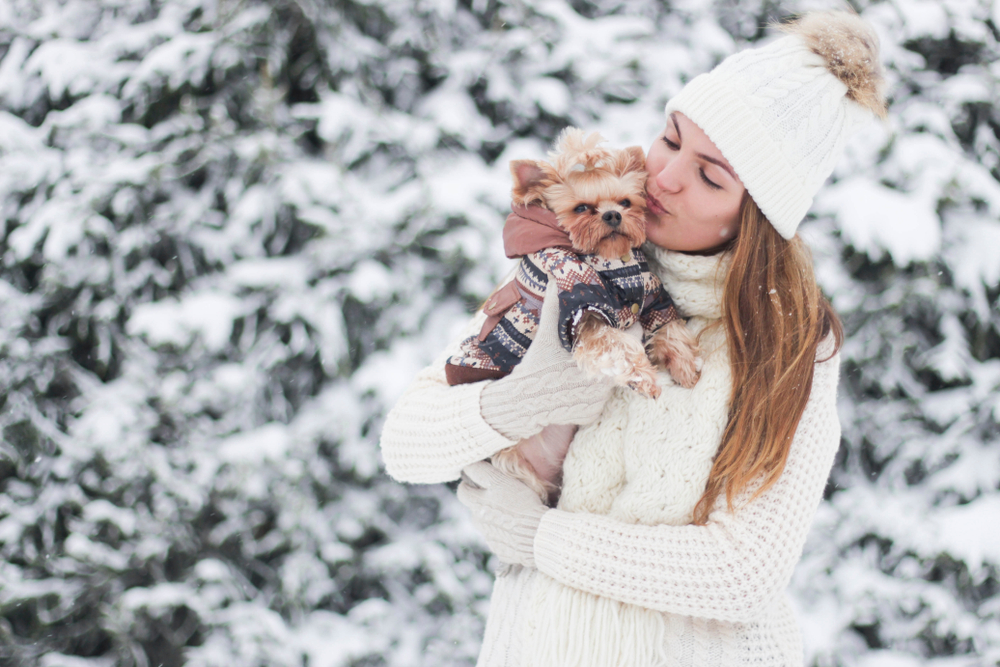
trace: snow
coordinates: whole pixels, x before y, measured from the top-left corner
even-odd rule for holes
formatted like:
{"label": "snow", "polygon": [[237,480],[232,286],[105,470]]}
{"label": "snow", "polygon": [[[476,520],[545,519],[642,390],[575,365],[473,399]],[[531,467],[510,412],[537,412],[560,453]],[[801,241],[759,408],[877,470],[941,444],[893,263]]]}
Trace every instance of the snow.
{"label": "snow", "polygon": [[321,548],[321,556],[323,560],[329,564],[333,565],[347,561],[351,559],[353,555],[353,550],[349,547],[338,542],[325,543]]}
{"label": "snow", "polygon": [[84,509],[84,518],[88,521],[96,523],[105,521],[113,524],[126,535],[133,535],[137,528],[137,518],[134,513],[118,507],[103,499],[97,499],[88,503]]}
{"label": "snow", "polygon": [[968,378],[973,359],[969,354],[967,337],[961,323],[954,317],[945,316],[942,320],[940,327],[944,340],[936,346],[928,350],[920,356],[920,361],[929,368],[934,370],[946,381],[962,380]]}
{"label": "snow", "polygon": [[394,286],[394,280],[388,269],[382,264],[373,260],[361,260],[352,271],[347,286],[350,293],[360,301],[366,303],[387,297],[392,293]]}
{"label": "snow", "polygon": [[925,36],[940,39],[946,37],[948,33],[949,23],[947,11],[943,3],[933,0],[909,0],[908,2],[896,4],[896,9],[903,15],[901,23],[906,29],[907,36],[912,38]]}
{"label": "snow", "polygon": [[129,562],[128,556],[101,543],[92,541],[80,533],[75,533],[68,536],[65,541],[63,547],[68,556],[85,564],[114,572],[123,572],[127,570]]}
{"label": "snow", "polygon": [[209,62],[214,45],[214,35],[207,34],[180,33],[150,50],[136,69],[130,74],[128,82],[122,92],[125,97],[132,97],[140,93],[143,87],[155,85],[156,80],[161,77],[165,78],[170,89],[177,90],[183,82],[190,81],[200,84],[207,73]]}
{"label": "snow", "polygon": [[14,150],[24,151],[41,150],[43,146],[39,132],[20,118],[4,110],[0,110],[0,147],[5,153]]}
{"label": "snow", "polygon": [[110,127],[121,121],[121,110],[119,101],[113,96],[105,94],[96,94],[86,97],[64,110],[52,112],[46,116],[44,127],[61,128],[80,128],[95,130]]}
{"label": "snow", "polygon": [[939,548],[967,564],[972,572],[976,573],[988,563],[994,564],[1000,561],[1000,531],[996,530],[998,518],[1000,518],[1000,494],[994,493],[978,498],[967,504],[938,511],[935,520],[939,534]]}
{"label": "snow", "polygon": [[70,39],[56,39],[43,42],[28,58],[25,64],[26,71],[46,82],[49,94],[54,98],[59,98],[64,95],[77,96],[90,92],[102,82],[98,75],[103,71],[119,69],[112,63],[103,62],[92,46]]}
{"label": "snow", "polygon": [[536,102],[545,111],[554,115],[561,115],[567,112],[571,103],[570,93],[565,84],[557,79],[550,77],[542,77],[531,81],[525,88],[525,94]]}
{"label": "snow", "polygon": [[295,165],[282,175],[282,195],[284,200],[304,208],[317,204],[335,211],[341,202],[342,172],[337,166],[320,162],[303,162]]}
{"label": "snow", "polygon": [[815,211],[836,215],[846,240],[860,251],[877,258],[887,252],[898,266],[904,266],[914,261],[927,260],[939,251],[941,246],[941,225],[935,210],[935,202],[923,191],[904,193],[886,187],[864,178],[854,178],[839,182],[829,187],[818,196]]}
{"label": "snow", "polygon": [[83,658],[51,652],[41,656],[39,663],[39,667],[111,667],[114,663],[113,658]]}
{"label": "snow", "polygon": [[224,440],[218,444],[218,452],[221,460],[234,463],[262,465],[268,462],[281,460],[287,453],[290,445],[289,432],[280,424],[268,424],[252,431],[240,433]]}
{"label": "snow", "polygon": [[356,625],[352,620],[328,612],[319,611],[311,613],[296,634],[295,643],[308,658],[309,666],[324,667],[340,667],[349,665],[356,659],[368,654],[382,642],[364,632],[359,632]]}
{"label": "snow", "polygon": [[437,91],[425,96],[418,109],[418,115],[441,129],[443,133],[452,134],[461,137],[488,136],[491,129],[475,108],[474,103],[464,91],[453,87],[444,86]]}
{"label": "snow", "polygon": [[228,294],[208,292],[193,295],[177,301],[165,301],[143,304],[134,311],[129,321],[128,334],[145,336],[151,345],[172,345],[184,347],[190,344],[193,338],[198,337],[209,350],[221,350],[229,340],[233,321],[244,310],[241,302]]}
{"label": "snow", "polygon": [[997,250],[1000,246],[1000,222],[974,219],[963,222],[946,254],[957,284],[968,291],[974,297],[976,309],[980,317],[987,318],[999,305],[996,300],[990,302],[982,286],[1000,284],[1000,264],[997,260]]}
{"label": "snow", "polygon": [[191,590],[185,585],[170,583],[161,583],[152,587],[134,587],[125,592],[121,599],[121,603],[125,608],[133,611],[140,610],[146,610],[155,615],[159,615],[166,611],[186,604],[191,598]]}
{"label": "snow", "polygon": [[275,289],[293,291],[300,291],[305,288],[309,275],[309,268],[300,261],[293,258],[269,258],[265,259],[248,259],[233,263],[227,270],[227,274],[231,280],[239,286],[257,289]]}
{"label": "snow", "polygon": [[[0,206],[5,224],[0,231],[0,430],[0,606],[8,610],[1,658],[49,667],[110,666],[126,654],[153,665],[177,660],[196,666],[384,664],[388,667],[474,665],[489,605],[494,560],[449,487],[399,485],[382,472],[377,441],[386,414],[419,371],[464,333],[472,309],[511,269],[499,238],[510,197],[509,160],[542,157],[565,124],[601,132],[612,145],[648,145],[663,125],[662,105],[687,81],[756,37],[762,22],[824,3],[808,0],[775,7],[718,0],[513,3],[371,0],[279,11],[266,2],[5,0],[0,7]],[[889,119],[855,136],[802,232],[846,329],[840,403],[844,447],[790,591],[803,628],[808,665],[962,666],[1000,661],[1000,604],[983,595],[1000,562],[995,523],[1000,472],[995,425],[1000,417],[997,292],[1000,281],[1000,146],[996,123],[997,6],[973,0],[876,0],[860,8],[880,33],[892,106]],[[877,650],[855,628],[877,622]]]}
{"label": "snow", "polygon": [[976,667],[979,663],[968,658],[958,657],[948,657],[929,660],[923,657],[897,651],[887,650],[874,650],[861,658],[856,664],[860,667]]}

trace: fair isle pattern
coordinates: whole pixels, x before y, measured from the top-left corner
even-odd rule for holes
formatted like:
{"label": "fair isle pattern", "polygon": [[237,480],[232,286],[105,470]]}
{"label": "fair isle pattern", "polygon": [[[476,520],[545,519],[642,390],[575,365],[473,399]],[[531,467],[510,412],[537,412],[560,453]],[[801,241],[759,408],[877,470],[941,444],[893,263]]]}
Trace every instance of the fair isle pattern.
{"label": "fair isle pattern", "polygon": [[532,261],[532,255],[521,257],[516,270],[514,279],[523,299],[527,300],[529,307],[537,311],[541,308],[548,281],[548,274],[538,261]]}
{"label": "fair isle pattern", "polygon": [[[654,401],[627,390],[616,390],[597,424],[579,431],[570,451],[577,459],[563,497],[589,498],[592,504],[607,495],[606,510],[600,513],[553,510],[544,514],[534,544],[537,569],[509,568],[497,577],[478,667],[525,667],[530,664],[617,667],[654,664],[633,657],[668,655],[670,667],[801,667],[803,658],[797,623],[785,591],[821,497],[839,442],[836,396],[839,357],[817,364],[813,386],[785,468],[776,486],[730,515],[722,505],[706,527],[632,522],[606,515],[626,499],[646,497],[661,504],[676,505],[675,516],[689,515],[697,500],[696,489],[674,482],[702,476],[703,460],[692,457],[688,446],[703,437],[706,410],[726,412],[730,392],[709,350],[699,386],[719,388],[699,395],[699,412],[687,414],[693,405],[683,397],[693,391],[666,382],[661,397]],[[459,343],[455,341],[406,391],[387,418],[380,442],[388,473],[402,482],[433,483],[457,479],[462,468],[514,443],[498,434],[481,418],[481,383],[448,387],[443,363]],[[718,319],[727,256],[699,257],[659,250],[650,254],[650,265],[669,290],[690,326],[699,330]],[[600,465],[579,458],[603,455],[626,458],[620,485],[614,488],[586,472],[600,473]],[[573,397],[559,394],[559,386],[549,386],[552,411],[569,409]],[[478,331],[485,316],[479,312],[467,332]],[[634,476],[640,468],[656,469],[656,475]],[[558,609],[538,604],[542,598],[554,601]],[[558,657],[582,658],[580,662],[560,662]],[[552,661],[539,663],[538,656],[556,656]],[[597,642],[591,654],[579,649]],[[617,641],[627,636],[636,642]]]}
{"label": "fair isle pattern", "polygon": [[671,299],[659,280],[650,270],[643,251],[635,248],[627,255],[617,258],[605,258],[595,255],[582,255],[560,248],[547,248],[521,258],[513,279],[521,298],[510,307],[492,330],[484,336],[470,336],[462,343],[460,353],[448,359],[450,365],[509,373],[523,357],[537,332],[541,306],[549,279],[554,279],[559,289],[559,336],[564,349],[571,351],[575,340],[581,313],[587,311],[599,314],[610,326],[625,329],[638,322],[642,325],[645,340],[666,323],[679,317]]}

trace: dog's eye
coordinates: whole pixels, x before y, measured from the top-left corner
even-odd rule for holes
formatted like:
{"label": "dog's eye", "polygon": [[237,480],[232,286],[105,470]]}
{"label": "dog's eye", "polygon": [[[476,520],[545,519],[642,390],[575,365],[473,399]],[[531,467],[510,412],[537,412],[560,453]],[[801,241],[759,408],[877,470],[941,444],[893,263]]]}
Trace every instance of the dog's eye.
{"label": "dog's eye", "polygon": [[574,213],[581,214],[586,212],[590,209],[589,205],[585,204],[580,204],[574,209]]}
{"label": "dog's eye", "polygon": [[624,208],[628,208],[632,205],[629,199],[625,199],[619,202],[619,204]]}

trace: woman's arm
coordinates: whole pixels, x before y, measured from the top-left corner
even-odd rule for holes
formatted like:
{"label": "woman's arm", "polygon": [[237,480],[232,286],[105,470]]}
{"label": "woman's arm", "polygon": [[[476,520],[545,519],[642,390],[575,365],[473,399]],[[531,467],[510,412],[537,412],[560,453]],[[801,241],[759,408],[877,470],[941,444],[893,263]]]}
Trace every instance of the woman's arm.
{"label": "woman's arm", "polygon": [[839,444],[840,426],[836,411],[836,392],[840,355],[816,365],[811,395],[796,432],[785,468],[777,483],[751,503],[736,503],[736,512],[728,513],[722,500],[706,526],[646,526],[626,524],[601,516],[551,510],[543,514],[534,541],[534,560],[538,570],[568,586],[627,603],[665,612],[745,623],[755,618],[785,589],[801,553]]}
{"label": "woman's arm", "polygon": [[458,479],[462,468],[516,443],[497,432],[483,419],[480,407],[480,395],[487,382],[448,386],[445,376],[445,360],[458,351],[460,342],[481,328],[486,315],[480,310],[458,340],[453,342],[432,364],[420,372],[387,416],[381,435],[380,446],[388,475],[400,481],[418,483],[437,483]]}
{"label": "woman's arm", "polygon": [[448,386],[444,372],[445,360],[456,351],[464,337],[478,331],[485,317],[481,311],[471,322],[465,335],[453,344],[430,366],[420,373],[387,416],[380,443],[387,472],[397,480],[418,483],[435,483],[458,479],[461,469],[539,432],[547,425],[588,424],[598,418],[613,387],[605,378],[590,379],[583,373],[560,343],[558,332],[559,294],[556,281],[552,279],[546,292],[537,334],[521,361],[508,376],[498,380]]}

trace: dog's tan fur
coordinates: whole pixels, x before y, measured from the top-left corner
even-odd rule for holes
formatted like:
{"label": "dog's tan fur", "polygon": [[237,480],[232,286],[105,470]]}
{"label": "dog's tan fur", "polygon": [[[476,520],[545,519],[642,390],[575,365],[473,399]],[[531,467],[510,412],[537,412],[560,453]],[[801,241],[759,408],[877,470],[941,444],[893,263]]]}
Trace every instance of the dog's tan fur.
{"label": "dog's tan fur", "polygon": [[[555,151],[549,154],[550,162],[515,160],[510,165],[514,180],[513,201],[519,205],[541,205],[554,212],[577,252],[605,257],[620,257],[645,242],[646,192],[645,154],[638,145],[616,151],[601,147],[602,138],[596,132],[587,136],[578,128],[567,128],[560,137]],[[597,316],[585,314],[579,328],[572,355],[581,369],[595,376],[609,376],[618,386],[628,386],[651,398],[660,396],[654,364],[668,370],[676,382],[685,387],[693,387],[699,377],[696,341],[681,320],[671,321],[659,329],[649,340],[649,357],[641,342],[624,331],[611,326]],[[492,459],[493,464],[531,486],[543,500],[549,500],[558,488],[554,481],[540,478],[519,449],[519,445],[498,452]],[[602,217],[608,212],[618,212],[622,221],[615,227],[609,226]],[[585,205],[587,210],[578,213],[577,208]]]}
{"label": "dog's tan fur", "polygon": [[[595,254],[605,257],[618,257],[645,242],[645,157],[641,147],[635,146],[616,151],[596,146],[602,139],[595,132],[585,139],[582,130],[569,127],[560,137],[557,151],[549,155],[553,163],[518,160],[510,164],[515,183],[512,193],[514,203],[522,205],[539,204],[554,212],[569,236],[575,250],[582,254]],[[621,225],[616,229],[610,229],[601,218],[607,211],[621,214]],[[580,214],[574,209],[585,203],[589,208]]]}
{"label": "dog's tan fur", "polygon": [[[558,480],[549,480],[540,476],[521,451],[521,444],[519,444],[499,451],[491,457],[491,464],[501,471],[521,481],[530,487],[539,497],[542,501],[547,503],[554,502],[559,490]],[[540,433],[532,437],[541,437]]]}

